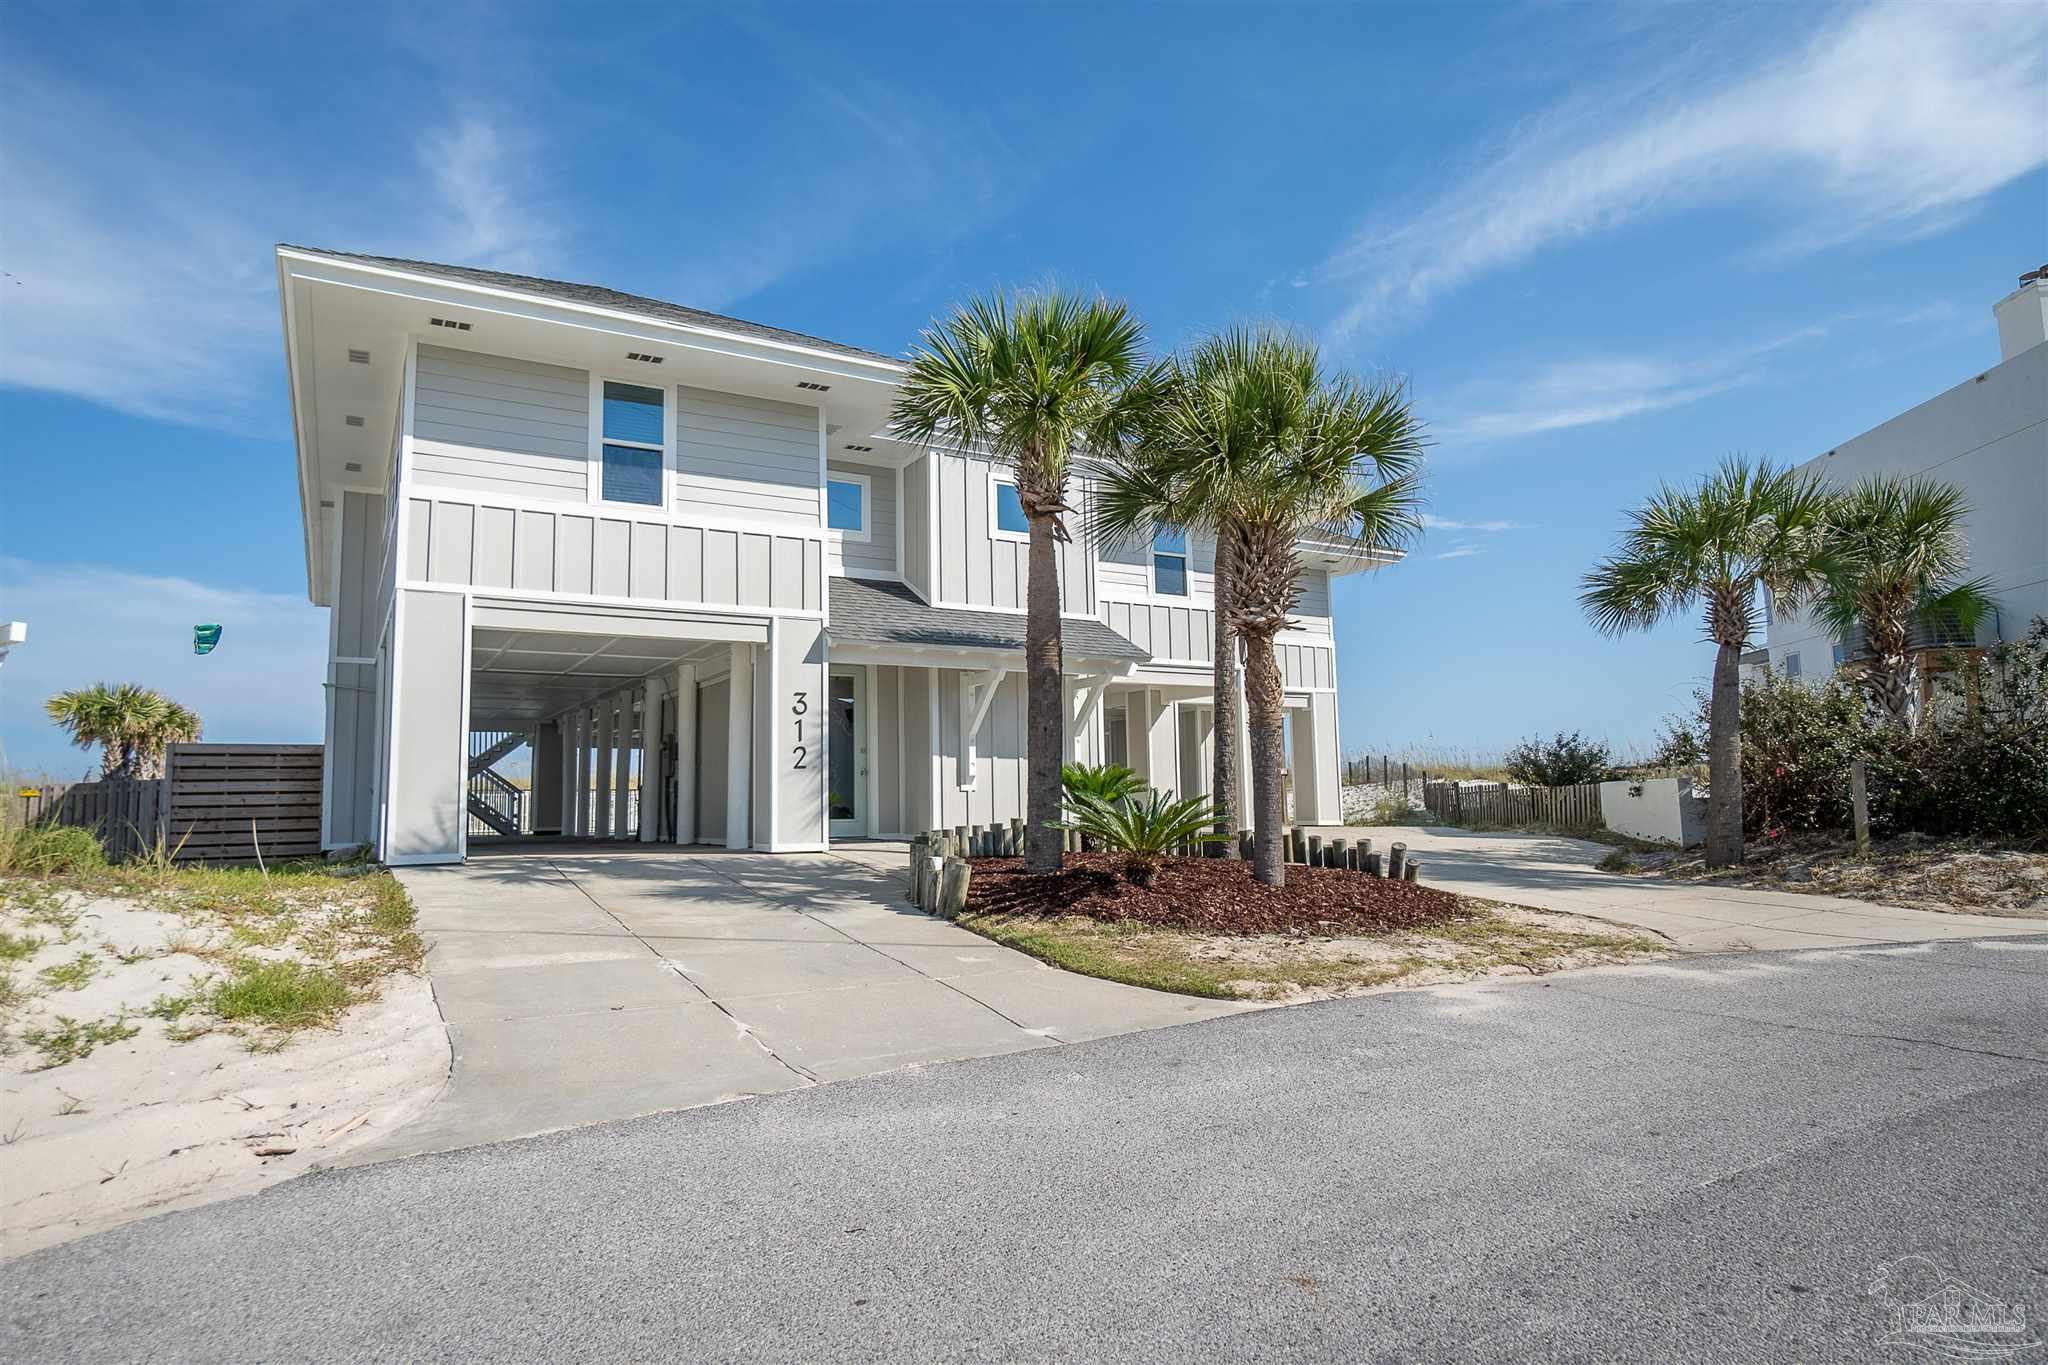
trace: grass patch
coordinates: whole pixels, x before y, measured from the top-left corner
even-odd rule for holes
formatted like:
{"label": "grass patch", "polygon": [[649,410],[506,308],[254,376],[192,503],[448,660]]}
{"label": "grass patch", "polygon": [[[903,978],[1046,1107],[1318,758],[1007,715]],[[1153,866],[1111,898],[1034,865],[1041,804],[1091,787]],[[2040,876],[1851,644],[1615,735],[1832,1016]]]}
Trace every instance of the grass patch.
{"label": "grass patch", "polygon": [[37,877],[91,872],[108,866],[104,850],[93,831],[74,827],[0,828],[0,872],[12,872]]}
{"label": "grass patch", "polygon": [[132,1038],[139,1030],[138,1026],[128,1023],[124,1014],[113,1019],[82,1022],[60,1015],[49,1028],[30,1028],[23,1031],[23,1040],[42,1054],[42,1063],[37,1069],[48,1070],[89,1056],[99,1046]]}
{"label": "grass patch", "polygon": [[33,936],[0,931],[0,961],[15,962],[24,960],[32,956],[42,945],[44,941]]}
{"label": "grass patch", "polygon": [[1467,899],[1458,917],[1417,928],[1342,938],[1208,934],[1071,915],[1053,917],[969,912],[957,922],[984,936],[1066,970],[1141,987],[1215,999],[1266,1000],[1354,994],[1415,978],[1434,982],[1465,979],[1502,968],[1541,974],[1567,967],[1662,954],[1658,941],[1634,933],[1587,931],[1562,916],[1545,918],[1572,928],[1554,927],[1508,907]]}
{"label": "grass patch", "polygon": [[1641,865],[1631,850],[1616,848],[1604,855],[1596,864],[1596,868],[1604,872],[1619,874],[1632,874],[1641,870]]}
{"label": "grass patch", "polygon": [[44,968],[39,974],[39,979],[50,988],[73,991],[83,989],[98,973],[98,958],[94,953],[84,952],[68,962]]}
{"label": "grass patch", "polygon": [[353,1000],[349,984],[338,972],[293,961],[261,962],[245,960],[238,963],[231,978],[214,988],[207,1002],[213,1013],[228,1024],[248,1024],[283,1032],[330,1025]]}

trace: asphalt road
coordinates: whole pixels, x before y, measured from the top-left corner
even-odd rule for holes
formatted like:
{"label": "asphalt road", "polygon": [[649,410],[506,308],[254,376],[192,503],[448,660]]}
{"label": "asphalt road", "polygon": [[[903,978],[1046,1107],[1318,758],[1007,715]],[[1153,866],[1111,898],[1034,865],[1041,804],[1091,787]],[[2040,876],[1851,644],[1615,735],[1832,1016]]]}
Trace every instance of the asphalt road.
{"label": "asphalt road", "polygon": [[1979,1341],[2039,1340],[2048,1317],[2048,944],[2019,940],[1716,958],[1314,1005],[887,1075],[710,1108],[306,1178],[259,1196],[143,1222],[0,1267],[0,1359],[633,1358],[925,1359],[1898,1360],[1942,1358],[1943,1334],[1921,1330],[1916,1348],[1886,1345],[1892,1304],[1944,1293],[1998,1319],[1992,1300],[2026,1311],[2027,1331],[1975,1333]]}

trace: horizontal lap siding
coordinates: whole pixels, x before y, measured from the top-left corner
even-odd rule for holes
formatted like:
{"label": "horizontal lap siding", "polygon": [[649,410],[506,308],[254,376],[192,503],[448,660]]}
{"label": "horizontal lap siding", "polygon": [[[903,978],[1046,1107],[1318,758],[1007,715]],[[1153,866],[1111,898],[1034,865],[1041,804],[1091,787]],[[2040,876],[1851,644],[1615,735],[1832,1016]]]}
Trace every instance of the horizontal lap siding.
{"label": "horizontal lap siding", "polygon": [[590,414],[589,381],[585,371],[423,345],[419,351],[413,425],[413,479],[418,483],[528,498],[580,501],[586,497]]}
{"label": "horizontal lap siding", "polygon": [[820,521],[820,429],[817,409],[808,406],[683,387],[677,390],[676,511],[685,515],[693,511],[710,516],[817,526]]}
{"label": "horizontal lap siding", "polygon": [[868,505],[865,510],[869,535],[866,541],[848,539],[841,543],[841,561],[849,572],[894,573],[896,569],[897,537],[899,533],[895,470],[841,461],[829,461],[828,475],[857,475],[867,478],[869,486]]}
{"label": "horizontal lap siding", "polygon": [[746,606],[815,611],[822,609],[821,545],[812,538],[683,526],[590,513],[516,509],[416,498],[410,504],[409,581],[709,605]]}

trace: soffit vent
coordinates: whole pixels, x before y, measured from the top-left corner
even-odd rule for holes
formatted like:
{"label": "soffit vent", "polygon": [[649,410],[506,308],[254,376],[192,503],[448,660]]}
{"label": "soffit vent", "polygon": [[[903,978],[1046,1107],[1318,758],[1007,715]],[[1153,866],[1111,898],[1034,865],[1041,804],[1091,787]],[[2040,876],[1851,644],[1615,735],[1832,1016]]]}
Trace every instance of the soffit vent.
{"label": "soffit vent", "polygon": [[371,358],[370,351],[351,348],[348,352],[348,360],[352,363],[369,365]]}
{"label": "soffit vent", "polygon": [[869,445],[853,444],[845,444],[843,448],[848,451],[863,453],[871,453],[875,448]]}
{"label": "soffit vent", "polygon": [[438,327],[466,332],[472,330],[472,324],[465,322],[435,317],[429,319],[432,325]]}
{"label": "soffit vent", "polygon": [[333,509],[336,503],[332,500],[321,500],[319,506],[323,509]]}
{"label": "soffit vent", "polygon": [[800,381],[795,385],[800,389],[819,392],[829,391],[831,385],[808,381]]}
{"label": "soffit vent", "polygon": [[365,424],[365,419],[359,415],[346,415],[344,419],[346,426],[354,428],[362,428]]}
{"label": "soffit vent", "polygon": [[662,364],[664,360],[663,356],[648,353],[634,352],[629,352],[626,357],[628,360],[657,365]]}
{"label": "soffit vent", "polygon": [[362,472],[363,467],[360,462],[346,462],[344,465],[344,471],[350,473],[358,473]]}

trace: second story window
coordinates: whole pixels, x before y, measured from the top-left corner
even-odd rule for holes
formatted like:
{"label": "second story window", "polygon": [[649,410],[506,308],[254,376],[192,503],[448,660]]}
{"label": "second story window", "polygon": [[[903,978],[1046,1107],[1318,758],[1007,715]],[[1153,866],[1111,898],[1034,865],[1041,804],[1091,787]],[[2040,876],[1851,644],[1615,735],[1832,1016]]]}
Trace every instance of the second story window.
{"label": "second story window", "polygon": [[1184,596],[1188,593],[1188,555],[1186,533],[1180,528],[1158,527],[1153,536],[1153,567],[1154,591],[1161,595]]}
{"label": "second story window", "polygon": [[866,511],[868,500],[868,480],[863,476],[833,475],[827,480],[827,528],[843,533],[846,539],[864,540],[868,538]]}
{"label": "second story window", "polygon": [[1028,539],[1030,528],[1015,484],[997,480],[992,482],[992,519],[991,534],[998,539]]}
{"label": "second story window", "polygon": [[661,506],[664,457],[663,437],[664,429],[663,390],[609,381],[603,384],[603,433],[601,487],[602,500]]}

